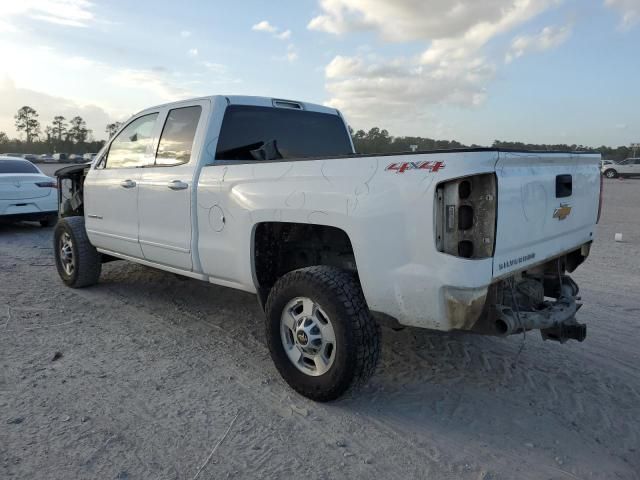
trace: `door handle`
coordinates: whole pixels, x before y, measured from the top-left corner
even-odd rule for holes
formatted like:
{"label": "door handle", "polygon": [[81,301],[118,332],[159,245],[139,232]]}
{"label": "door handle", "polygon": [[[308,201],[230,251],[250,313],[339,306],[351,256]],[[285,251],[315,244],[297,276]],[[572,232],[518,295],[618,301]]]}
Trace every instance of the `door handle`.
{"label": "door handle", "polygon": [[174,181],[170,181],[167,185],[168,188],[172,190],[183,190],[188,188],[188,184],[180,180],[172,180]]}
{"label": "door handle", "polygon": [[120,182],[121,187],[129,189],[130,188],[132,188],[136,186],[136,182],[132,180],[128,179]]}

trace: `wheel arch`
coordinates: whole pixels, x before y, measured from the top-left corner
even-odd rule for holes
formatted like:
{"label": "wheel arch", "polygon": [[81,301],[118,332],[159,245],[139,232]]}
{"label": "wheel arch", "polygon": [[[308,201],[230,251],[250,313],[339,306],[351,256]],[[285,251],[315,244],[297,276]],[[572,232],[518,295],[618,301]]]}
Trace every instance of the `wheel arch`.
{"label": "wheel arch", "polygon": [[297,269],[318,265],[323,265],[336,267],[353,272],[357,275],[357,268],[353,246],[351,239],[345,230],[336,226],[291,222],[264,221],[256,223],[252,231],[251,250],[252,276],[260,304],[264,308],[269,292],[277,280],[284,274]]}

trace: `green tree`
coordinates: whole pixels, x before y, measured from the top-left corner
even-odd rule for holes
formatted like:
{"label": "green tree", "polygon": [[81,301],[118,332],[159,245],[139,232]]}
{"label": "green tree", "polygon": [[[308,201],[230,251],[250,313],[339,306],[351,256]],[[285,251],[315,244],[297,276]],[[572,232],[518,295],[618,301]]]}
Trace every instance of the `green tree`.
{"label": "green tree", "polygon": [[25,134],[27,143],[31,143],[33,139],[39,138],[40,130],[40,124],[36,110],[28,106],[22,106],[14,117],[15,121],[15,126],[18,132],[24,132]]}
{"label": "green tree", "polygon": [[68,130],[68,138],[72,139],[76,143],[85,143],[87,140],[91,132],[92,131],[86,128],[86,122],[79,116],[74,116],[70,121],[70,126]]}
{"label": "green tree", "polygon": [[105,131],[107,134],[109,139],[113,137],[117,131],[118,131],[122,124],[121,122],[116,122],[108,124],[107,125]]}
{"label": "green tree", "polygon": [[0,131],[0,145],[3,145],[9,143],[9,138],[5,132]]}
{"label": "green tree", "polygon": [[67,131],[67,126],[65,122],[66,120],[64,116],[58,116],[60,115],[54,117],[52,124],[52,133],[51,131],[52,138],[55,138],[59,142],[61,142],[63,138]]}
{"label": "green tree", "polygon": [[55,137],[55,127],[50,126],[46,126],[44,132],[46,136],[46,144],[50,144]]}

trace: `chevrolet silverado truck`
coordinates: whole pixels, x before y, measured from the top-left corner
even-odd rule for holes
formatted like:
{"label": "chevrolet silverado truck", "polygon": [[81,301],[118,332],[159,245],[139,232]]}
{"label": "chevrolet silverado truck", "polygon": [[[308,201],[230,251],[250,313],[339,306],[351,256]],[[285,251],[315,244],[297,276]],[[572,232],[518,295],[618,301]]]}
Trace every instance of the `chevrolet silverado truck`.
{"label": "chevrolet silverado truck", "polygon": [[268,348],[279,373],[295,391],[319,402],[335,399],[373,374],[380,353],[380,325],[406,326],[445,331],[462,331],[501,336],[540,329],[543,338],[560,342],[585,339],[586,326],[576,321],[578,285],[567,275],[587,259],[599,214],[601,197],[600,154],[512,151],[490,148],[370,155],[356,155],[345,120],[336,109],[297,101],[247,96],[212,96],[149,108],[133,116],[105,146],[91,164],[71,166],[58,171],[59,218],[54,235],[56,267],[63,282],[74,289],[98,283],[102,262],[127,260],[188,277],[256,294],[265,313]]}

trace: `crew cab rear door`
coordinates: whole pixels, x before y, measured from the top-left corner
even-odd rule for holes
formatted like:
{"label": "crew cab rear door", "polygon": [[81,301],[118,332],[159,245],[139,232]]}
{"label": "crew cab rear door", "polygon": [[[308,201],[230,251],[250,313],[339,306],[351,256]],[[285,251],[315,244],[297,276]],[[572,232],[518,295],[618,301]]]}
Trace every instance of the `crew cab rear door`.
{"label": "crew cab rear door", "polygon": [[139,184],[140,189],[138,202],[139,220],[139,241],[146,260],[185,270],[192,270],[192,200],[195,200],[194,190],[194,177],[197,171],[197,162],[200,157],[210,105],[208,100],[185,102],[161,112],[161,128],[153,162],[141,169]]}
{"label": "crew cab rear door", "polygon": [[496,237],[493,271],[494,278],[516,271],[575,248],[593,239],[598,210],[600,182],[600,155],[588,154],[520,152],[499,152],[496,167],[498,202]]}

